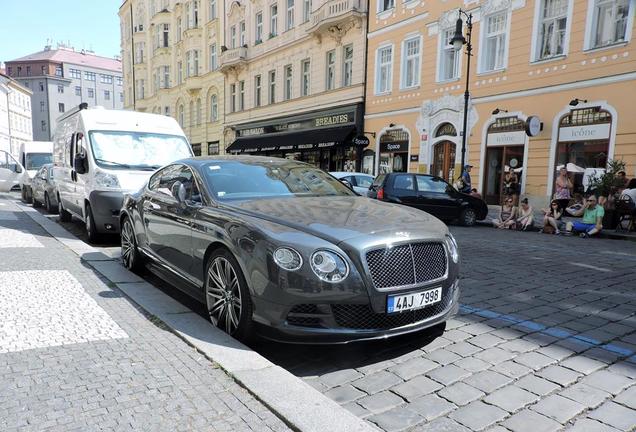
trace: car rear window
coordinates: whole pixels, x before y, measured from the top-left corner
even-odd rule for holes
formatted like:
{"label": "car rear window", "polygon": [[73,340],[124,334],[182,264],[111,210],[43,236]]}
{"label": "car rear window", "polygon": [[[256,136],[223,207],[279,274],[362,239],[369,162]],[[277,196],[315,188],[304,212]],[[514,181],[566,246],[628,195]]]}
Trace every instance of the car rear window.
{"label": "car rear window", "polygon": [[398,189],[402,190],[415,191],[415,184],[414,180],[413,175],[407,174],[402,175],[395,175],[393,182],[393,189]]}

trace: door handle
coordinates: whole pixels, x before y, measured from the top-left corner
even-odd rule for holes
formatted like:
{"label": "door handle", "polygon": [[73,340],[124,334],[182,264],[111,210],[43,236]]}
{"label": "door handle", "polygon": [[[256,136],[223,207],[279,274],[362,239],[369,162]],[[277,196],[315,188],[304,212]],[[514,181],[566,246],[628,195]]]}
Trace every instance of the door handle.
{"label": "door handle", "polygon": [[145,201],[143,205],[143,209],[146,210],[159,210],[160,208],[160,206],[151,202],[147,201]]}

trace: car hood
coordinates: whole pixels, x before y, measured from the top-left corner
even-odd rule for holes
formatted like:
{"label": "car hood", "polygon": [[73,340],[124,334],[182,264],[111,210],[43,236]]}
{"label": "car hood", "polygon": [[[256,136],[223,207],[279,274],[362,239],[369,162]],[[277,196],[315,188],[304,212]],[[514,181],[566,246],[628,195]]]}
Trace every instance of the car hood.
{"label": "car hood", "polygon": [[356,238],[367,237],[399,237],[436,238],[443,237],[448,231],[446,226],[436,218],[425,212],[407,207],[369,199],[365,197],[340,196],[338,197],[301,197],[251,200],[231,203],[230,207],[243,211],[253,216],[306,232],[337,244]]}

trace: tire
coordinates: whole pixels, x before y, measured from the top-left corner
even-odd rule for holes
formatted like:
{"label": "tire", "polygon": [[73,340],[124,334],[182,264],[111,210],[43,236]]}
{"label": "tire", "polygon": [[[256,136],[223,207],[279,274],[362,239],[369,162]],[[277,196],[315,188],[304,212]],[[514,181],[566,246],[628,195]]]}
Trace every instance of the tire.
{"label": "tire", "polygon": [[137,246],[137,243],[133,225],[129,217],[124,217],[121,227],[121,252],[123,265],[129,270],[135,272],[139,271],[143,265],[142,258]]}
{"label": "tire", "polygon": [[27,187],[23,185],[21,193],[22,195],[22,200],[26,203],[32,203],[32,195],[28,193]]}
{"label": "tire", "polygon": [[252,337],[253,324],[252,317],[253,307],[247,284],[237,261],[227,249],[221,248],[213,252],[206,263],[206,271],[204,285],[207,310],[212,323],[235,338],[244,341],[248,340]]}
{"label": "tire", "polygon": [[89,243],[94,243],[98,242],[100,237],[97,231],[92,212],[91,206],[87,202],[86,207],[85,218],[86,230],[87,236]]}
{"label": "tire", "polygon": [[56,210],[51,204],[49,196],[47,192],[45,192],[44,199],[44,205],[48,213],[53,214],[57,211]]}
{"label": "tire", "polygon": [[33,197],[32,200],[32,204],[34,208],[37,208],[42,207],[42,204]]}
{"label": "tire", "polygon": [[475,225],[476,221],[476,213],[474,209],[470,207],[463,209],[460,215],[459,220],[459,221],[461,225],[469,227]]}
{"label": "tire", "polygon": [[70,222],[72,221],[72,217],[71,213],[70,213],[64,209],[61,199],[60,200],[59,194],[57,198],[58,200],[58,206],[59,220],[62,222]]}

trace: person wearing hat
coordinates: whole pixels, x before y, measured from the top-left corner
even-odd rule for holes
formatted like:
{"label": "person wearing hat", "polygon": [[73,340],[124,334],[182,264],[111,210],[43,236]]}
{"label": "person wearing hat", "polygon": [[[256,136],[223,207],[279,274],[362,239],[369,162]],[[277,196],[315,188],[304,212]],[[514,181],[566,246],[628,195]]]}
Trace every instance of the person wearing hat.
{"label": "person wearing hat", "polygon": [[461,177],[462,183],[462,187],[460,188],[460,192],[464,193],[469,194],[471,193],[472,187],[470,172],[472,167],[472,165],[466,164],[462,173]]}

